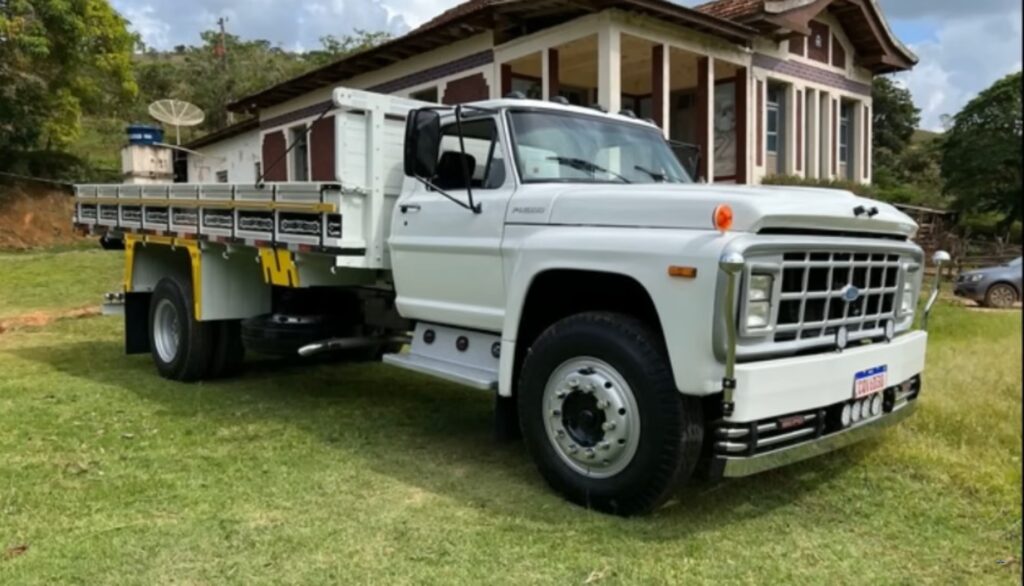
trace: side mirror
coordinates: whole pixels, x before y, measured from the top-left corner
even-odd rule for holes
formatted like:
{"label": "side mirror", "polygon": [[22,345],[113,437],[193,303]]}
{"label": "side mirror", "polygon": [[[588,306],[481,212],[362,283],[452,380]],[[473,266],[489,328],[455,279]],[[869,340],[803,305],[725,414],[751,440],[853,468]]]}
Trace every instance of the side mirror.
{"label": "side mirror", "polygon": [[436,111],[431,109],[418,109],[410,112],[407,121],[404,150],[404,172],[406,176],[430,179],[435,176],[439,155],[441,136],[440,114]]}

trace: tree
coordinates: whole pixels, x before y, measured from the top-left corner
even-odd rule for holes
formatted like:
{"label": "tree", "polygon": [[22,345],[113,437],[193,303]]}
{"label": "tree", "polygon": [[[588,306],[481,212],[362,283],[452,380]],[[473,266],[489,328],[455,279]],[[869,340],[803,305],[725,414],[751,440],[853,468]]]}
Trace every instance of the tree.
{"label": "tree", "polygon": [[898,159],[908,146],[920,120],[920,110],[915,106],[909,89],[898,87],[890,78],[878,76],[874,79],[872,95],[873,101],[873,157],[876,181],[892,175],[898,171]]}
{"label": "tree", "polygon": [[958,208],[967,212],[996,212],[1004,216],[999,226],[1006,234],[1014,222],[1021,219],[1024,194],[1022,171],[1024,160],[1022,141],[1024,126],[1022,122],[1022,73],[1018,72],[1002,79],[970,101],[954,118],[942,146],[942,175],[945,191],[954,197]]}
{"label": "tree", "polygon": [[137,39],[127,31],[126,23],[105,0],[8,0],[0,3],[0,149],[22,150],[62,148],[79,138],[81,115],[100,111],[111,112],[128,106],[138,90],[132,72],[132,51]]}
{"label": "tree", "polygon": [[392,39],[392,34],[383,31],[369,32],[362,29],[355,29],[353,33],[340,38],[330,35],[320,38],[322,48],[318,50],[313,50],[307,53],[306,57],[310,64],[316,67],[324,66],[349,55],[367,50]]}

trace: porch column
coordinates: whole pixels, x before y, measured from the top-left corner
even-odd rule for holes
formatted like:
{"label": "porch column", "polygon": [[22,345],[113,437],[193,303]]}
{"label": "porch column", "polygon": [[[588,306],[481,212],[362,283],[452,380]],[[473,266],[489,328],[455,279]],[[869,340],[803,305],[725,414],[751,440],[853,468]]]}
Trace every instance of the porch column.
{"label": "porch column", "polygon": [[666,137],[669,137],[670,97],[670,72],[669,61],[670,49],[665,45],[657,45],[652,48],[652,56],[651,60],[652,66],[652,118],[663,131]]}
{"label": "porch column", "polygon": [[786,101],[784,108],[786,113],[784,117],[785,128],[784,163],[782,173],[789,175],[796,175],[798,168],[802,168],[802,164],[798,164],[797,160],[798,150],[798,133],[802,125],[798,121],[798,114],[803,109],[796,106],[801,93],[799,86],[790,85],[785,96]]}
{"label": "porch column", "polygon": [[850,132],[852,133],[852,140],[848,152],[848,165],[852,165],[850,175],[855,183],[863,183],[864,167],[866,163],[863,146],[865,139],[864,126],[863,122],[864,118],[864,111],[861,102],[857,101],[851,106]]}
{"label": "porch column", "polygon": [[824,91],[819,91],[820,146],[819,150],[820,158],[819,178],[825,180],[833,178],[832,169],[832,146],[833,142],[832,137],[832,96],[828,93]]}
{"label": "porch column", "polygon": [[735,171],[737,184],[746,184],[750,181],[748,172],[749,152],[749,128],[748,124],[749,116],[748,98],[749,94],[749,69],[741,67],[736,69],[734,87],[735,95],[734,110],[736,139],[735,160],[736,167]]}
{"label": "porch column", "polygon": [[873,121],[871,105],[866,103],[862,107],[862,120],[861,125],[863,128],[863,142],[861,146],[863,162],[861,177],[862,182],[867,183],[871,183],[872,179],[872,167],[873,145],[872,141]]}
{"label": "porch column", "polygon": [[713,109],[715,80],[714,71],[714,59],[710,57],[699,57],[697,64],[697,94],[696,98],[697,122],[697,140],[701,150],[698,176],[704,178],[708,184],[714,183],[714,113]]}
{"label": "porch column", "polygon": [[807,98],[807,133],[808,139],[805,147],[807,151],[807,167],[805,171],[807,177],[814,179],[820,177],[820,163],[821,159],[820,148],[821,133],[820,122],[820,92],[810,88],[806,88]]}
{"label": "porch column", "polygon": [[549,100],[559,95],[560,89],[560,68],[559,53],[557,49],[549,48],[544,50],[542,57],[542,99]]}
{"label": "porch column", "polygon": [[612,113],[618,113],[621,109],[621,32],[615,24],[609,22],[602,26],[598,35],[598,103]]}

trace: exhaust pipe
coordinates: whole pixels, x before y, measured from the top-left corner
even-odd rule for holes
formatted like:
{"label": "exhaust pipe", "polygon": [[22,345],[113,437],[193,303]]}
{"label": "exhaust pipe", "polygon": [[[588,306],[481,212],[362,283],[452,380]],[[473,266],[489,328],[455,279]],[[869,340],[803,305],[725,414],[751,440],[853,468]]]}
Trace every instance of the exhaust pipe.
{"label": "exhaust pipe", "polygon": [[399,343],[404,344],[409,344],[413,340],[408,336],[389,336],[385,337],[367,337],[335,338],[322,341],[307,345],[302,347],[298,350],[298,354],[303,357],[308,357],[327,352],[365,348],[379,345]]}

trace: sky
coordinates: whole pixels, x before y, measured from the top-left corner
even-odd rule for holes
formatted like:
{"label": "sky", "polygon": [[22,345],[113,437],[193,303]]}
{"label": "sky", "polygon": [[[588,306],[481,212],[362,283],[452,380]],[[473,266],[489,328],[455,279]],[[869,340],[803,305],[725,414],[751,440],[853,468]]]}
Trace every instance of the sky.
{"label": "sky", "polygon": [[[953,115],[974,96],[1005,75],[1021,69],[1022,0],[878,0],[895,33],[921,60],[912,72],[895,75],[897,81],[910,89],[922,114],[921,128],[942,130],[944,116]],[[331,34],[340,36],[357,29],[403,34],[462,0],[111,0],[116,9],[129,20],[147,45],[162,49],[199,42],[199,31],[215,28],[217,19],[226,16],[228,31],[244,38],[261,38],[294,50],[318,47],[320,37]],[[674,0],[684,5],[697,5],[701,0]]]}

